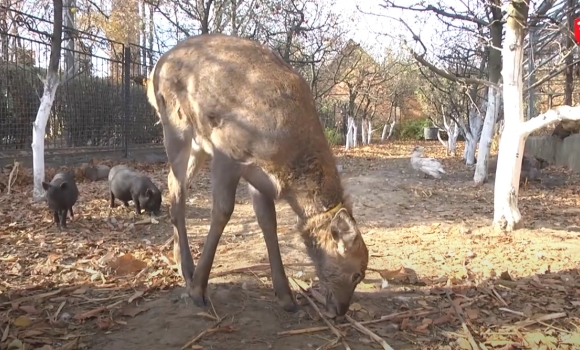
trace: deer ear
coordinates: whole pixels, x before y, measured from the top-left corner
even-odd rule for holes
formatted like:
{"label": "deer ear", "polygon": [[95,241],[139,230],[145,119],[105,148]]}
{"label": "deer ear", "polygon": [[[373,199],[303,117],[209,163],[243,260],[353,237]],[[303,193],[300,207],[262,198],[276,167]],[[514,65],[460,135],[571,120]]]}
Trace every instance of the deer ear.
{"label": "deer ear", "polygon": [[354,220],[345,208],[342,208],[336,213],[331,222],[330,227],[332,235],[338,246],[338,250],[341,255],[348,251],[352,246],[358,233],[357,234],[357,229],[356,224]]}

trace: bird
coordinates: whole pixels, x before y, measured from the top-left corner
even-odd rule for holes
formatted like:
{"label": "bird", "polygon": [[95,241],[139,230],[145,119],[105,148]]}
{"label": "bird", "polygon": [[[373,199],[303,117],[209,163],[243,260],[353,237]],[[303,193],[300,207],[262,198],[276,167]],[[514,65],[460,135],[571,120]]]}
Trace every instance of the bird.
{"label": "bird", "polygon": [[446,174],[440,162],[433,158],[422,157],[423,152],[424,148],[421,146],[416,146],[413,150],[411,158],[411,164],[414,170],[418,170],[424,173],[425,179],[429,175],[437,179],[441,179],[441,174]]}

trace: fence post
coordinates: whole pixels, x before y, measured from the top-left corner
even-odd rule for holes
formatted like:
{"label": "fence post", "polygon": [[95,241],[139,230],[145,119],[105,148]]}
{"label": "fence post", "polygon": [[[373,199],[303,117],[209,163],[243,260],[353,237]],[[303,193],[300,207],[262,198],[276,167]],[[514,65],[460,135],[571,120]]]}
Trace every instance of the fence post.
{"label": "fence post", "polygon": [[126,45],[124,46],[123,65],[123,82],[124,94],[123,123],[122,127],[123,133],[123,143],[124,157],[127,158],[128,156],[128,142],[129,130],[128,125],[130,117],[131,109],[130,79],[131,57],[131,53],[130,46]]}

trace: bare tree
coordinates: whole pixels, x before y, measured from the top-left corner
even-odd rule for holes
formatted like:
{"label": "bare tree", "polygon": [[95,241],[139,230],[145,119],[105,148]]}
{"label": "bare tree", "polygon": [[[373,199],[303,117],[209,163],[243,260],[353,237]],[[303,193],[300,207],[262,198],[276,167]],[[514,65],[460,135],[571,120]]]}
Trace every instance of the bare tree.
{"label": "bare tree", "polygon": [[54,15],[50,58],[42,96],[40,106],[33,124],[32,140],[34,185],[33,192],[33,199],[40,200],[44,194],[42,183],[45,175],[44,152],[44,139],[46,131],[46,126],[59,83],[59,66],[61,51],[62,39],[63,5],[62,0],[53,0]]}

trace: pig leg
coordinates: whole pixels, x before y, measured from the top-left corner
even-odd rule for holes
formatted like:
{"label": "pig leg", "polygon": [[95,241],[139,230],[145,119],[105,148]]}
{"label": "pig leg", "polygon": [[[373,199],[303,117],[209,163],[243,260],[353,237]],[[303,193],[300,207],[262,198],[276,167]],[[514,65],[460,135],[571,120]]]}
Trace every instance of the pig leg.
{"label": "pig leg", "polygon": [[68,209],[63,209],[65,210],[61,210],[59,215],[60,217],[60,226],[65,229],[66,229],[67,210]]}
{"label": "pig leg", "polygon": [[137,215],[141,215],[141,209],[139,199],[137,195],[132,195],[132,199],[135,205],[135,211]]}
{"label": "pig leg", "polygon": [[293,298],[285,272],[280,252],[277,234],[277,223],[275,207],[275,203],[273,199],[261,193],[251,185],[249,185],[249,191],[252,199],[253,207],[258,223],[263,233],[265,242],[267,247],[268,255],[271,268],[271,272],[273,287],[279,303],[283,309],[289,312],[296,312],[298,308]]}
{"label": "pig leg", "polygon": [[214,259],[216,250],[223,231],[228,222],[234,210],[236,189],[241,177],[242,172],[239,164],[229,158],[218,150],[216,150],[213,156],[211,167],[212,193],[213,204],[212,206],[210,227],[198,265],[193,276],[193,287],[191,294],[195,304],[200,307],[207,306],[206,292],[210,272]]}
{"label": "pig leg", "polygon": [[60,223],[59,212],[58,210],[55,210],[53,214],[54,223],[59,227],[60,227]]}
{"label": "pig leg", "polygon": [[116,206],[115,201],[115,197],[112,191],[110,191],[110,208],[115,208]]}
{"label": "pig leg", "polygon": [[[72,206],[69,208],[70,216],[71,214],[71,219],[75,220],[74,219],[74,216]],[[66,215],[66,212],[65,213]]]}

